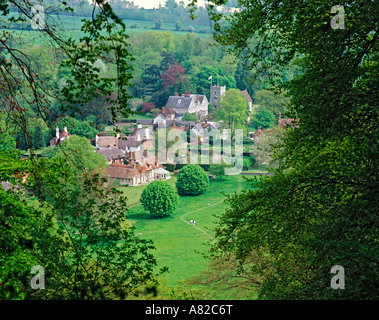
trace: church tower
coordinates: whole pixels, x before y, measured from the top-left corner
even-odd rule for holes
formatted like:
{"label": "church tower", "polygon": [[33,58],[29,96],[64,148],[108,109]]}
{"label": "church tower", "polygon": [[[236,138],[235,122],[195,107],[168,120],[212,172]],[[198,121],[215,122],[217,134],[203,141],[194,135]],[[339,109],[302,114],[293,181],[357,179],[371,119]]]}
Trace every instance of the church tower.
{"label": "church tower", "polygon": [[217,108],[219,105],[220,98],[225,95],[226,87],[227,86],[223,86],[215,85],[210,87],[210,102],[213,106]]}

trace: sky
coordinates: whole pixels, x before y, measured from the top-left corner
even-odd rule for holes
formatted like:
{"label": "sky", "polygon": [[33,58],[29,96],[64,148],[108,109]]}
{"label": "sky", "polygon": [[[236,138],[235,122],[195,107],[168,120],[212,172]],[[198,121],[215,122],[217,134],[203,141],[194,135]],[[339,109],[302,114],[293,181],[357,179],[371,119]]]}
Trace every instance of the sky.
{"label": "sky", "polygon": [[[130,0],[128,1],[133,1],[135,5],[138,5],[139,7],[143,7],[147,9],[157,7],[158,7],[160,3],[163,7],[166,1],[167,0]],[[204,0],[198,0],[198,4],[201,5],[205,4],[204,3]],[[185,4],[189,3],[189,0],[182,0]],[[181,2],[179,1],[181,0],[176,0],[177,3]]]}

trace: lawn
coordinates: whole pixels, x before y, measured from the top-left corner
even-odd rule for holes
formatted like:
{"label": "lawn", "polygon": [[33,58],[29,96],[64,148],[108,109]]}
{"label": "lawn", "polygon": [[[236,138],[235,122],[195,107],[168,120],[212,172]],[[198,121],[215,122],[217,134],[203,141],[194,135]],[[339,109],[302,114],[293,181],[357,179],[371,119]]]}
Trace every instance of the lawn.
{"label": "lawn", "polygon": [[[239,191],[247,185],[245,180],[241,174],[236,176],[227,176],[222,180],[210,180],[210,186],[206,194],[194,197],[190,197],[184,196],[180,197],[180,203],[175,213],[170,217],[159,219],[154,219],[144,210],[142,205],[136,205],[140,195],[145,186],[124,188],[124,193],[129,197],[130,205],[135,204],[126,213],[126,217],[132,224],[135,228],[135,232],[143,238],[153,240],[156,249],[155,254],[159,267],[166,266],[169,268],[169,273],[165,275],[165,281],[167,286],[171,287],[180,284],[181,280],[197,275],[206,268],[208,261],[202,257],[200,253],[205,253],[209,247],[210,242],[213,238],[213,231],[217,217],[223,213],[226,207],[223,202],[225,197],[222,193],[230,194],[235,191]],[[190,223],[191,218],[196,221],[196,225],[191,227]],[[169,183],[174,185],[176,177],[169,180]]]}
{"label": "lawn", "polygon": [[[92,19],[78,16],[77,16],[46,14],[45,16],[46,22],[50,25],[55,27],[57,34],[66,39],[70,37],[78,41],[83,35],[82,31],[80,30],[83,24],[82,19]],[[187,34],[188,32],[175,30],[175,23],[164,23],[161,30],[154,29],[155,25],[154,21],[134,20],[129,20],[123,19],[128,35],[137,38],[139,33],[149,31],[163,32],[168,31],[178,36]],[[9,30],[15,38],[21,37],[29,42],[33,42],[35,44],[44,45],[46,40],[43,33],[35,30],[31,30],[30,26],[30,22],[27,21],[22,23],[24,30]],[[211,33],[199,33],[199,29],[210,29],[209,26],[194,26],[195,32],[200,38],[211,37]],[[8,13],[7,17],[18,16],[14,13]],[[188,25],[184,25],[183,27],[188,27]]]}

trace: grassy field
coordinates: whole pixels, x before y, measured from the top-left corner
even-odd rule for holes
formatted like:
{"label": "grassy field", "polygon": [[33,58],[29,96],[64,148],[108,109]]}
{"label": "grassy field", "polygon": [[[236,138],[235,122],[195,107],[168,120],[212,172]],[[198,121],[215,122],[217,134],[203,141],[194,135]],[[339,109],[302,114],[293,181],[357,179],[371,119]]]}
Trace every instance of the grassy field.
{"label": "grassy field", "polygon": [[[85,17],[75,16],[60,15],[60,16],[50,14],[45,16],[46,18],[46,22],[51,26],[55,26],[56,32],[57,34],[66,39],[70,37],[76,41],[84,35],[80,30],[83,24],[81,20]],[[135,37],[140,33],[148,31],[165,32],[169,31],[176,35],[183,35],[189,32],[175,30],[175,23],[164,23],[160,31],[152,28],[156,27],[154,21],[135,20],[123,20],[127,29],[128,36]],[[45,43],[46,40],[43,33],[35,30],[30,30],[30,23],[24,21],[23,26],[24,30],[9,30],[16,39],[21,38],[33,43],[41,45]],[[196,33],[201,29],[209,29],[209,26],[194,26],[195,30],[194,32],[201,38],[213,36],[210,33]],[[9,17],[14,16],[16,14],[10,13]],[[183,27],[188,27],[188,25],[183,25]]]}
{"label": "grassy field", "polygon": [[[213,237],[213,231],[217,217],[223,213],[226,207],[223,202],[225,197],[222,193],[230,194],[236,191],[242,190],[247,184],[243,176],[239,175],[237,176],[227,176],[222,180],[210,180],[210,186],[206,194],[195,197],[190,197],[184,196],[180,197],[180,203],[176,211],[172,216],[161,219],[154,219],[148,213],[144,211],[143,206],[137,204],[140,196],[145,186],[123,188],[124,193],[128,196],[130,205],[135,205],[126,212],[126,218],[130,220],[132,224],[135,228],[135,232],[144,238],[153,240],[156,250],[155,255],[157,258],[159,268],[166,265],[169,269],[169,273],[164,276],[167,287],[172,287],[180,284],[180,281],[197,275],[206,268],[208,261],[199,254],[206,252]],[[167,181],[174,186],[176,178],[174,177]],[[196,221],[196,225],[191,227],[190,223],[191,218]]]}

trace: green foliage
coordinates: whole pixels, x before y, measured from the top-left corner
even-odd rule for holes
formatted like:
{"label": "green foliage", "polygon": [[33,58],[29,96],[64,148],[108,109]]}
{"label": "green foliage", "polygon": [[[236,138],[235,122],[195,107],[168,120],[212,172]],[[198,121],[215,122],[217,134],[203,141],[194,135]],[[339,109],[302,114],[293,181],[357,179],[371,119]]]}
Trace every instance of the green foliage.
{"label": "green foliage", "polygon": [[196,196],[205,193],[209,186],[209,179],[204,169],[203,169],[198,165],[192,164],[188,164],[182,168],[179,172],[176,183],[176,187],[180,195],[185,195]]}
{"label": "green foliage", "polygon": [[261,107],[258,108],[258,109],[251,120],[251,125],[255,126],[257,129],[259,126],[263,129],[266,129],[271,127],[273,125],[274,121],[274,116],[271,111],[265,108]]}
{"label": "green foliage", "polygon": [[[135,236],[126,221],[124,216],[126,199],[114,190],[110,190],[104,187],[105,180],[96,175],[86,175],[80,188],[73,188],[64,183],[57,183],[52,179],[46,192],[53,207],[58,222],[58,226],[49,230],[48,225],[35,235],[41,240],[38,244],[38,256],[46,271],[46,288],[35,293],[37,299],[57,299],[61,298],[86,300],[103,299],[124,299],[142,284],[147,283],[156,286],[155,271],[156,261],[151,252],[154,248],[151,241],[145,240]],[[55,177],[60,175],[55,173]]]}
{"label": "green foliage", "polygon": [[[98,132],[87,120],[82,121],[74,118],[68,117],[67,116],[65,117],[59,121],[58,125],[61,131],[63,130],[65,126],[67,126],[67,130],[71,135],[75,135],[89,139],[91,139],[95,137]],[[93,117],[89,119],[95,119]]]}
{"label": "green foliage", "polygon": [[255,91],[253,100],[255,104],[257,104],[263,109],[267,110],[276,115],[280,114],[281,112],[283,116],[286,111],[289,102],[289,98],[282,95],[277,94],[277,96],[274,92],[267,90],[257,90],[259,91]]}
{"label": "green foliage", "polygon": [[199,120],[196,113],[187,113],[189,112],[185,113],[182,119],[184,121],[192,121]]}
{"label": "green foliage", "polygon": [[238,128],[242,128],[246,125],[247,119],[249,112],[248,103],[244,97],[238,89],[231,89],[226,91],[225,95],[221,99],[218,107],[215,112],[215,119],[219,121],[224,121],[230,129]]}
{"label": "green foliage", "polygon": [[180,31],[183,26],[183,23],[179,20],[177,20],[175,24],[175,29],[176,31]]}
{"label": "green foliage", "polygon": [[[331,24],[332,15],[330,2],[308,1],[305,7],[303,1],[293,1],[289,4],[268,0],[257,6],[254,1],[247,0],[238,3],[245,9],[227,16],[228,24],[221,25],[222,15],[211,8],[216,40],[229,46],[236,54],[243,54],[251,67],[258,73],[265,73],[268,81],[278,90],[287,91],[291,100],[290,117],[300,117],[300,127],[288,131],[285,140],[272,150],[275,160],[282,162],[280,168],[274,171],[275,175],[256,181],[256,189],[248,188],[243,193],[228,197],[229,208],[221,218],[216,232],[217,244],[214,249],[224,257],[235,255],[251,276],[251,283],[257,286],[260,298],[269,299],[378,299],[378,257],[377,240],[379,216],[374,191],[378,183],[378,110],[377,106],[378,96],[378,22],[366,17],[375,15],[376,9],[374,2],[349,1],[345,8],[345,29],[332,29]],[[346,290],[333,290],[329,282],[333,276],[330,271],[334,265],[342,265],[346,271]],[[293,79],[285,74],[296,62],[299,71]],[[256,44],[254,50],[249,50],[251,44]]]}
{"label": "green foliage", "polygon": [[45,141],[45,137],[41,125],[37,125],[34,130],[33,141],[33,146],[35,149],[39,149],[45,147],[46,145]]}
{"label": "green foliage", "polygon": [[[0,240],[2,249],[0,253],[0,279],[1,285],[0,296],[5,299],[126,299],[138,286],[147,285],[153,288],[157,285],[156,261],[152,253],[153,247],[152,242],[135,236],[125,218],[125,200],[115,189],[109,189],[106,179],[100,177],[99,172],[106,162],[105,158],[96,153],[88,141],[94,134],[89,123],[82,121],[77,132],[85,137],[72,135],[60,145],[52,149],[51,159],[32,157],[20,161],[21,152],[0,153],[0,181],[9,181],[23,190],[18,195],[11,190],[6,193],[0,187]],[[46,29],[37,37],[45,40],[43,50],[28,42],[23,48],[22,41],[13,42],[13,36],[4,38],[2,44],[0,96],[6,98],[1,110],[7,110],[6,129],[0,122],[0,136],[5,139],[4,132],[17,132],[18,148],[25,150],[42,147],[48,126],[54,128],[56,120],[68,114],[72,117],[68,121],[95,115],[98,119],[91,118],[93,124],[130,116],[128,100],[131,71],[129,45],[123,22],[113,11],[109,3],[101,0],[96,7],[86,6],[91,9],[90,19],[83,19],[81,36],[77,42],[72,38],[62,38],[48,19]],[[39,264],[45,268],[46,286],[44,290],[32,291],[29,286],[30,266]],[[17,1],[15,17],[5,19],[14,22],[18,20],[29,21],[30,17],[24,17],[30,9],[29,1]],[[7,13],[7,6],[0,4],[0,10]],[[62,83],[53,83],[58,73]],[[65,3],[61,3],[69,12],[71,8]],[[108,107],[110,114],[104,118]],[[3,59],[4,53],[8,60]]]}
{"label": "green foliage", "polygon": [[41,218],[35,210],[27,206],[25,202],[20,199],[18,195],[14,193],[8,194],[0,185],[0,244],[1,248],[0,253],[0,280],[1,286],[0,295],[0,299],[4,300],[15,299],[24,299],[29,286],[31,277],[30,270],[33,265],[39,265],[38,260],[33,253],[33,247],[35,243],[33,240],[33,233],[38,225],[37,221]]}
{"label": "green foliage", "polygon": [[249,170],[251,166],[252,167],[255,163],[255,158],[251,157],[244,157],[243,160],[243,170]]}
{"label": "green foliage", "polygon": [[0,115],[0,151],[4,151],[11,150],[15,149],[16,145],[15,133],[13,131],[6,123],[5,121],[1,120],[1,113]]}
{"label": "green foliage", "polygon": [[154,216],[161,217],[165,217],[173,214],[176,209],[179,202],[179,197],[175,189],[165,181],[155,180],[148,185],[143,191],[141,195],[140,201],[143,205],[144,209]]}
{"label": "green foliage", "polygon": [[213,175],[220,178],[222,180],[225,175],[225,169],[226,167],[230,167],[231,166],[226,164],[222,163],[224,164],[211,164],[209,167],[209,171],[208,169],[209,174]]}
{"label": "green foliage", "polygon": [[212,65],[203,65],[200,69],[194,76],[192,79],[193,82],[196,87],[196,91],[201,94],[205,94],[209,96],[210,92],[210,80],[207,79],[212,76],[214,86],[217,82],[217,76],[220,85],[223,86],[225,85],[227,89],[237,88],[234,77],[225,74],[225,71],[218,66]]}
{"label": "green foliage", "polygon": [[65,139],[60,146],[55,147],[55,153],[54,158],[62,158],[66,160],[70,168],[75,174],[77,177],[81,176],[83,171],[95,171],[97,172],[106,166],[106,158],[102,155],[95,152],[89,140],[86,138],[73,135],[70,135],[69,138]]}

